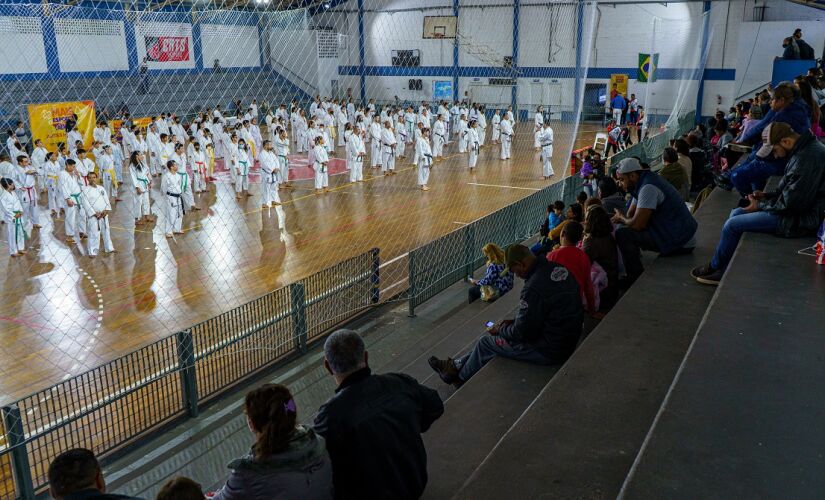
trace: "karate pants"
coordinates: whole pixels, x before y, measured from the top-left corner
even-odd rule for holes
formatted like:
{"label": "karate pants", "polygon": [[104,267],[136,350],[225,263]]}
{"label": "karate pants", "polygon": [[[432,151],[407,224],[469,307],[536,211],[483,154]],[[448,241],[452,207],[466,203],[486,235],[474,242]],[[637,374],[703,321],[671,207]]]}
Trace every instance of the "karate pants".
{"label": "karate pants", "polygon": [[383,156],[382,169],[381,167],[382,172],[390,171],[394,171],[395,167],[395,157],[394,153],[390,148],[388,151],[386,147]]}
{"label": "karate pants", "polygon": [[459,141],[459,145],[458,152],[461,153],[465,153],[467,150],[467,140],[462,136]]}
{"label": "karate pants", "polygon": [[89,217],[87,222],[88,226],[88,237],[87,242],[89,255],[96,256],[98,253],[101,233],[103,237],[104,249],[107,252],[112,252],[114,249],[110,233],[108,216],[101,219],[98,219],[94,217]]}
{"label": "karate pants", "polygon": [[327,170],[322,172],[318,166],[315,171],[315,175],[314,179],[315,183],[315,189],[317,190],[329,187],[329,179]]}
{"label": "karate pants", "polygon": [[47,179],[48,199],[48,205],[50,210],[55,211],[59,211],[63,204],[63,200],[58,196],[57,181],[50,178]]}
{"label": "karate pants", "polygon": [[288,184],[289,180],[289,165],[288,158],[284,156],[279,156],[278,159],[280,165],[280,169],[277,175],[279,183],[283,182]]}
{"label": "karate pants", "polygon": [[167,195],[166,220],[164,233],[168,234],[181,231],[183,212],[182,200],[179,198]]}
{"label": "karate pants", "polygon": [[617,123],[615,124],[620,126],[621,124],[622,110],[620,109],[614,109],[612,113],[612,118]]}
{"label": "karate pants", "polygon": [[511,151],[511,147],[512,141],[511,136],[504,134],[503,136],[502,134],[501,154],[500,158],[503,160],[510,158],[511,154],[510,149]]}
{"label": "karate pants", "polygon": [[22,194],[21,198],[21,203],[25,219],[36,225],[40,225],[39,218],[39,213],[37,205],[37,189],[32,187],[31,192],[25,188],[20,188]]}
{"label": "karate pants", "polygon": [[235,183],[235,187],[236,193],[240,193],[244,190],[249,190],[249,184],[248,175],[238,175]]}
{"label": "karate pants", "polygon": [[482,146],[485,144],[486,134],[486,127],[484,128],[479,127],[478,133],[479,139],[479,145]]}
{"label": "karate pants", "polygon": [[554,175],[554,171],[551,164],[553,148],[552,146],[543,146],[541,155],[543,162],[543,177],[549,177]]}
{"label": "karate pants", "polygon": [[80,205],[76,204],[72,207],[67,206],[65,212],[65,230],[66,236],[74,238],[79,233],[86,234],[86,221],[85,216],[81,214]]}
{"label": "karate pants", "polygon": [[206,190],[207,186],[206,178],[207,178],[206,170],[204,168],[203,170],[199,169],[194,175],[194,191],[200,192]]}
{"label": "karate pants", "polygon": [[381,165],[381,146],[380,141],[373,140],[371,143],[371,156],[370,154],[371,166],[374,167]]}
{"label": "karate pants", "polygon": [[427,159],[420,159],[418,165],[418,186],[427,186],[430,174],[430,166],[426,160]]}
{"label": "karate pants", "polygon": [[145,216],[151,215],[150,200],[150,195],[148,191],[138,194],[135,190],[134,205],[134,215],[135,219],[139,219]]}
{"label": "karate pants", "polygon": [[433,141],[433,157],[443,157],[443,152],[444,140],[440,135],[435,135]]}
{"label": "karate pants", "polygon": [[476,167],[478,158],[479,151],[478,150],[478,145],[477,145],[470,147],[469,156],[469,168],[471,168],[472,169]]}
{"label": "karate pants", "polygon": [[534,134],[534,148],[540,148],[541,146],[540,139],[541,131],[535,131]]}
{"label": "karate pants", "polygon": [[403,140],[404,139],[397,139],[396,154],[398,156],[404,156],[405,150],[405,144]]}
{"label": "karate pants", "polygon": [[351,168],[350,173],[350,182],[357,182],[363,180],[363,157],[357,157],[350,160],[350,164]]}
{"label": "karate pants", "polygon": [[21,217],[16,224],[15,219],[6,220],[7,238],[10,255],[14,255],[21,251],[25,251],[25,236],[24,231],[23,220]]}
{"label": "karate pants", "polygon": [[111,174],[108,170],[103,172],[103,182],[104,188],[108,196],[115,198],[117,197],[117,189],[114,188],[114,184],[113,179]]}
{"label": "karate pants", "polygon": [[500,137],[500,129],[496,127],[494,127],[492,132],[491,139],[494,143],[495,142],[499,141]]}
{"label": "karate pants", "polygon": [[344,130],[342,126],[341,128],[341,132],[342,133],[338,134],[338,146],[345,146],[346,144],[344,139],[345,137]]}
{"label": "karate pants", "polygon": [[261,181],[262,197],[262,205],[268,206],[272,203],[281,203],[278,190],[279,185],[276,178],[269,176]]}

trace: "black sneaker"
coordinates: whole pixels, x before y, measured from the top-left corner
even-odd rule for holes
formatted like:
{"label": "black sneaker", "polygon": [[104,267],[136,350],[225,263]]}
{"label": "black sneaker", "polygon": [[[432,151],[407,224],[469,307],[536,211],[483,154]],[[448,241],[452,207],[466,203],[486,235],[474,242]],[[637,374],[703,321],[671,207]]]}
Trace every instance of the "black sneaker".
{"label": "black sneaker", "polygon": [[700,283],[715,286],[719,284],[724,274],[722,270],[713,269],[709,264],[704,266],[700,266],[692,270],[691,275]]}
{"label": "black sneaker", "polygon": [[459,372],[451,358],[447,358],[446,360],[440,360],[434,356],[429,358],[428,362],[430,366],[439,376],[444,383],[449,384],[455,384],[461,382],[458,376]]}

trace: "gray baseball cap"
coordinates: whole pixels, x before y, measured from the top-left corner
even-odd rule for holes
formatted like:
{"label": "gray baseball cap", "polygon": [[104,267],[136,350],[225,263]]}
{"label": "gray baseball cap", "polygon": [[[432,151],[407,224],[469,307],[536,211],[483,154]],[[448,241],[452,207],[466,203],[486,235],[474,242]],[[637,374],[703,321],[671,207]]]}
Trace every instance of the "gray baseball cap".
{"label": "gray baseball cap", "polygon": [[620,161],[618,165],[617,172],[619,175],[643,170],[642,166],[636,158],[627,158]]}

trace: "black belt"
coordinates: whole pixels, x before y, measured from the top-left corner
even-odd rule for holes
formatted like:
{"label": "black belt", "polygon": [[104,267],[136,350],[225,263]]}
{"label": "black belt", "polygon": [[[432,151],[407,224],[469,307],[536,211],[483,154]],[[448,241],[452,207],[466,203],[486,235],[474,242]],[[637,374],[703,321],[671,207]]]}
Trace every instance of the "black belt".
{"label": "black belt", "polygon": [[[169,196],[181,199],[183,195],[176,193],[166,192],[167,196]],[[183,215],[186,215],[184,203],[181,201],[180,207],[182,211]]]}
{"label": "black belt", "polygon": [[552,141],[551,143],[544,143],[540,145],[543,147],[551,146],[553,145]]}

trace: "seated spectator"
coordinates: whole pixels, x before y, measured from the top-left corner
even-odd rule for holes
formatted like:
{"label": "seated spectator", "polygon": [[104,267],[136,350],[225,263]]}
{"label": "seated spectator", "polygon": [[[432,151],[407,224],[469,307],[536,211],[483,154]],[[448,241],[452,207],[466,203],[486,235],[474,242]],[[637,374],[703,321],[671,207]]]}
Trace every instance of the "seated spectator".
{"label": "seated spectator", "polygon": [[626,214],[627,204],[624,194],[619,191],[613,178],[605,177],[600,180],[599,183],[598,195],[606,212],[613,214],[617,209],[621,214]]}
{"label": "seated spectator", "polygon": [[741,142],[741,138],[749,134],[752,128],[758,124],[763,117],[762,110],[760,106],[752,106],[748,112],[747,116],[743,119],[743,123],[741,129],[740,127],[739,135],[736,139]]}
{"label": "seated spectator", "polygon": [[695,268],[691,275],[701,283],[715,285],[719,283],[743,233],[749,232],[775,233],[781,236],[790,237],[802,236],[815,233],[821,221],[825,206],[825,146],[815,139],[810,130],[798,135],[788,124],[777,122],[767,126],[765,144],[758,152],[759,157],[766,157],[771,154],[778,158],[788,158],[787,167],[777,190],[771,193],[755,192],[748,196],[749,206],[733,210],[722,231],[722,236],[711,261],[708,265]]}
{"label": "seated spectator", "polygon": [[663,151],[662,160],[664,167],[660,170],[659,175],[673,186],[681,196],[684,202],[688,200],[690,187],[688,177],[683,167],[678,161],[678,154],[675,149],[668,147]]}
{"label": "seated spectator", "polygon": [[576,196],[577,205],[578,204],[583,208],[586,202],[589,197],[587,193],[583,191]]}
{"label": "seated spectator", "polygon": [[497,356],[543,365],[563,364],[574,351],[582,332],[583,314],[581,295],[573,275],[563,266],[537,257],[523,245],[510,245],[505,252],[508,268],[516,275],[525,280],[518,311],[514,320],[505,320],[491,327],[479,339],[471,351],[455,359],[449,358],[442,360],[432,356],[428,363],[445,383],[459,385],[467,381],[487,363]]}
{"label": "seated spectator", "polygon": [[249,453],[233,461],[228,466],[232,472],[224,485],[211,500],[262,500],[270,498],[333,498],[332,465],[326,451],[324,439],[316,435],[312,429],[297,424],[297,408],[291,393],[285,386],[277,384],[266,384],[246,394],[244,406],[249,428],[255,436],[255,443]]}
{"label": "seated spectator", "polygon": [[534,244],[530,248],[533,253],[537,255],[545,254],[552,249],[553,244],[549,239],[549,233],[559,225],[564,218],[564,202],[558,200],[547,207],[547,213],[540,227],[539,231],[540,239]]}
{"label": "seated spectator", "polygon": [[802,77],[796,77],[795,82],[800,91],[800,95],[804,102],[808,105],[811,112],[810,118],[811,124],[811,130],[815,137],[820,137],[824,135],[820,123],[822,117],[819,103],[815,96],[813,87]]}
{"label": "seated spectator", "polygon": [[585,233],[582,245],[582,249],[589,258],[592,263],[597,263],[605,272],[607,276],[607,287],[600,291],[599,311],[607,311],[614,305],[618,298],[619,263],[618,250],[613,233],[613,227],[609,215],[602,206],[592,205],[586,209],[584,232]]}
{"label": "seated spectator", "polygon": [[[338,386],[335,394],[321,407],[315,420],[315,430],[326,439],[327,449],[332,460],[336,499],[417,499],[423,494],[427,481],[427,464],[426,451],[421,436],[444,412],[443,404],[437,392],[422,385],[406,374],[393,374],[373,375],[368,366],[368,357],[363,340],[355,331],[341,329],[333,333],[324,344],[324,366],[334,378]],[[312,498],[310,495],[290,498]]]}
{"label": "seated spectator", "polygon": [[49,484],[49,493],[56,500],[79,500],[83,499],[106,500],[140,500],[128,496],[106,493],[106,486],[100,466],[93,452],[87,449],[79,448],[60,453],[50,464],[47,473]]}
{"label": "seated spectator", "polygon": [[204,500],[205,497],[202,491],[202,486],[191,479],[184,477],[176,477],[166,482],[156,496],[156,500]]}
{"label": "seated spectator", "polygon": [[[784,82],[775,87],[773,98],[770,103],[771,109],[764,118],[743,137],[740,143],[747,145],[758,145],[761,141],[762,132],[768,124],[779,121],[787,123],[797,134],[801,134],[810,128],[810,110],[800,95],[799,89],[789,82]],[[756,158],[756,152],[760,149],[755,146],[749,157],[730,173],[730,183],[744,196],[755,190],[763,189],[768,178],[775,175],[782,175],[785,169],[786,159],[772,158]],[[730,187],[721,184],[720,187]]]}
{"label": "seated spectator", "polygon": [[469,302],[472,303],[480,298],[487,302],[491,302],[504,295],[513,288],[513,279],[512,274],[505,269],[505,255],[503,250],[498,246],[493,243],[489,243],[482,248],[482,252],[487,259],[487,268],[484,278],[478,280],[470,279],[472,286],[469,291]]}
{"label": "seated spectator", "polygon": [[623,226],[616,230],[615,236],[626,270],[628,284],[632,284],[644,271],[641,259],[641,250],[655,251],[662,255],[678,254],[693,250],[697,224],[677,191],[668,183],[656,174],[643,170],[637,159],[629,158],[621,161],[617,172],[624,187],[633,197],[633,201],[626,217],[616,210],[612,218],[612,222]]}
{"label": "seated spectator", "polygon": [[566,217],[561,223],[548,233],[548,238],[555,246],[560,240],[561,234],[563,229],[566,224],[572,221],[583,222],[583,206],[578,203],[569,205]]}
{"label": "seated spectator", "polygon": [[579,287],[582,302],[586,305],[586,309],[589,314],[596,314],[595,296],[591,279],[591,263],[589,257],[578,246],[583,236],[584,228],[579,222],[573,221],[565,226],[561,238],[561,246],[547,255],[547,260],[562,265],[573,274]]}
{"label": "seated spectator", "polygon": [[815,60],[815,52],[813,48],[802,39],[802,28],[796,28],[793,34],[792,38],[794,41],[798,48],[799,59],[806,60]]}
{"label": "seated spectator", "polygon": [[692,185],[692,161],[690,157],[690,147],[687,141],[682,138],[674,140],[673,147],[677,153],[679,165],[683,168],[688,178],[688,186]]}
{"label": "seated spectator", "polygon": [[596,177],[595,172],[591,164],[586,161],[583,165],[579,173],[580,177],[583,179],[582,188],[587,197],[593,197],[596,190]]}
{"label": "seated spectator", "polygon": [[707,167],[707,161],[705,151],[701,146],[701,141],[695,136],[691,135],[687,135],[685,140],[690,147],[689,154],[691,162],[691,191],[698,191],[702,189],[712,182],[712,177]]}

